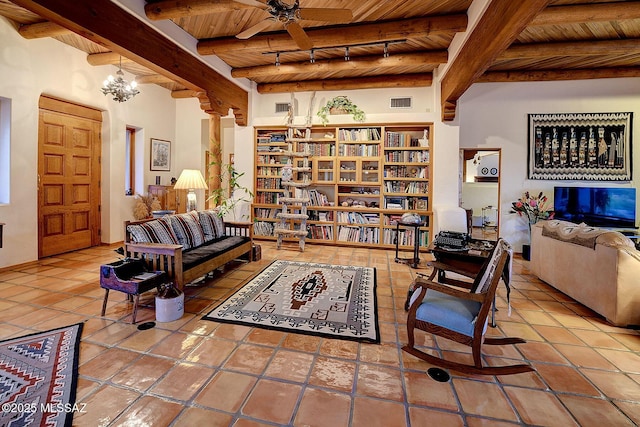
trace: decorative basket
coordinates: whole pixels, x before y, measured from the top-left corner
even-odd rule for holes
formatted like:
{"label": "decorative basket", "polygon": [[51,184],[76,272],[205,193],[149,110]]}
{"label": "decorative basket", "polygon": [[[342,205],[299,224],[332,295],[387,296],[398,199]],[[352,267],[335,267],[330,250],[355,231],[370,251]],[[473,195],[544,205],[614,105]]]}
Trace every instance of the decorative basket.
{"label": "decorative basket", "polygon": [[348,114],[348,112],[346,109],[339,107],[331,107],[329,111],[330,115],[337,115],[344,114]]}

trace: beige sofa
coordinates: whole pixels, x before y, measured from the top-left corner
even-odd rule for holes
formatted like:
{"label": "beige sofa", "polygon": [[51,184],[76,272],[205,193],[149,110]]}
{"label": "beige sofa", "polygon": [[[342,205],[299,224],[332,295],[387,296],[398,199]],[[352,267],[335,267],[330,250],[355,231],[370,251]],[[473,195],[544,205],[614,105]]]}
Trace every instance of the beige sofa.
{"label": "beige sofa", "polygon": [[539,222],[532,229],[530,269],[537,277],[601,315],[614,325],[623,326],[640,325],[640,251],[636,250],[632,241],[619,232],[609,231],[562,221],[553,220]]}

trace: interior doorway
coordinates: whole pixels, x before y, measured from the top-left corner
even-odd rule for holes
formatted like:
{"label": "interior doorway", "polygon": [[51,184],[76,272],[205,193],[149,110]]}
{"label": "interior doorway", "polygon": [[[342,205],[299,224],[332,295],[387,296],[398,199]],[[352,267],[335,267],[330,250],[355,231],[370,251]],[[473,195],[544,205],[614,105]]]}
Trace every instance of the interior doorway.
{"label": "interior doorway", "polygon": [[98,110],[42,95],[39,103],[38,164],[38,254],[40,258],[100,244],[100,173],[101,127],[102,113]]}
{"label": "interior doorway", "polygon": [[488,148],[476,149],[466,149],[461,149],[461,164],[460,201],[463,208],[472,210],[472,235],[476,238],[495,240],[499,235],[500,219],[500,190],[501,150]]}

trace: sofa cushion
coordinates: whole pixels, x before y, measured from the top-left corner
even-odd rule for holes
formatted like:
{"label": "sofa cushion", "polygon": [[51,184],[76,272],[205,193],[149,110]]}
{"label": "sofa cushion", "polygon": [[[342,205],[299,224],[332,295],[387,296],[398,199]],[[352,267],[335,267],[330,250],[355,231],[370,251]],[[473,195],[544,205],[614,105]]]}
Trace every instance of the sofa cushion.
{"label": "sofa cushion", "polygon": [[180,244],[167,217],[161,218],[139,224],[131,224],[126,227],[131,234],[132,240],[136,243],[152,243],[175,244]]}
{"label": "sofa cushion", "polygon": [[197,212],[192,212],[174,215],[169,216],[173,229],[180,244],[182,244],[184,249],[188,249],[202,245],[205,241],[205,236],[199,220],[199,216]]}
{"label": "sofa cushion", "polygon": [[224,223],[217,209],[212,210],[199,211],[199,217],[205,237],[206,241],[221,237],[225,235]]}
{"label": "sofa cushion", "polygon": [[224,252],[226,252],[251,240],[247,237],[241,236],[223,236],[225,237],[217,238],[203,245],[183,252],[183,270],[185,271],[205,261],[213,258]]}

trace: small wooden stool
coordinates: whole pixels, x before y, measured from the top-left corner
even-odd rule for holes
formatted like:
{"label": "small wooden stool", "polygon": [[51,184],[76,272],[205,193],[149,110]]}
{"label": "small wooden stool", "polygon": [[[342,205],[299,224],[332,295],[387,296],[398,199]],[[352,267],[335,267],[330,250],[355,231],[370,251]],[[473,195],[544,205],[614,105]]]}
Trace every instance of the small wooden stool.
{"label": "small wooden stool", "polygon": [[162,271],[147,272],[141,259],[126,259],[101,266],[100,282],[100,286],[105,289],[105,295],[102,308],[101,316],[105,316],[106,306],[110,289],[126,293],[129,299],[134,301],[134,307],[132,321],[133,325],[136,319],[138,303],[140,294],[155,288],[159,290],[160,285],[167,282],[168,277],[166,273]]}

